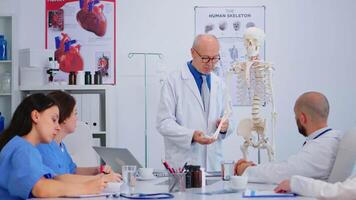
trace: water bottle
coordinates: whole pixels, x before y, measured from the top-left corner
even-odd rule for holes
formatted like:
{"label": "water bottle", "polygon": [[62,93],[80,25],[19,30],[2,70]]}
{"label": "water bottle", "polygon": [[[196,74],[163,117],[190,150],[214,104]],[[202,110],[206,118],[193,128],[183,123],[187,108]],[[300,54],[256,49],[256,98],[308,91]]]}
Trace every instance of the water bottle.
{"label": "water bottle", "polygon": [[3,132],[5,124],[5,120],[4,115],[3,117],[0,111],[0,134]]}
{"label": "water bottle", "polygon": [[0,34],[0,60],[7,60],[7,41],[5,39],[3,34]]}

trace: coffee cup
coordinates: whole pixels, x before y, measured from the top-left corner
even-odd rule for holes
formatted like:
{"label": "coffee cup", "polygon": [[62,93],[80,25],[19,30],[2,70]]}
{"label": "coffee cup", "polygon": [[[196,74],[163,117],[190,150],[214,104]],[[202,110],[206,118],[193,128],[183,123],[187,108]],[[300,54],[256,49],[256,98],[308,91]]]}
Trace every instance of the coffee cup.
{"label": "coffee cup", "polygon": [[237,190],[244,190],[246,188],[248,180],[248,177],[246,176],[233,176],[230,178],[231,184],[231,188]]}
{"label": "coffee cup", "polygon": [[152,178],[153,176],[153,168],[139,168],[138,172],[140,177],[143,178]]}

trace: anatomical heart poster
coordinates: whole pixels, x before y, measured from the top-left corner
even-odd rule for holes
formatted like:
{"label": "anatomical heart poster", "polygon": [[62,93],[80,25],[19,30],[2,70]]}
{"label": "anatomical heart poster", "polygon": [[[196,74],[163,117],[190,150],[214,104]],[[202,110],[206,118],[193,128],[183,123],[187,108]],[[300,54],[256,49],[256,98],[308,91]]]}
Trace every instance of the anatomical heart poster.
{"label": "anatomical heart poster", "polygon": [[60,73],[56,75],[57,81],[67,81],[69,72],[88,71],[94,76],[95,72],[99,72],[102,77],[103,84],[116,84],[116,62],[115,58],[116,52],[116,9],[115,0],[46,0],[46,48],[54,50],[54,58],[59,63]]}

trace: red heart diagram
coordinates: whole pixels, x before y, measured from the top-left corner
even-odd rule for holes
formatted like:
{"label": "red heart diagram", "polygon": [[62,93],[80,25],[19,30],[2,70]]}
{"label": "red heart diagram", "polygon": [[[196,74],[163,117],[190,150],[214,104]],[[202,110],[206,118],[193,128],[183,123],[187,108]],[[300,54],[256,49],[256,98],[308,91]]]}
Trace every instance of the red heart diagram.
{"label": "red heart diagram", "polygon": [[74,45],[76,42],[76,40],[71,40],[69,36],[67,34],[63,33],[62,34],[62,40],[58,35],[55,39],[56,45],[55,58],[59,64],[59,67],[61,71],[69,73],[70,72],[75,71],[73,72],[82,71],[83,69],[84,64],[83,59],[80,53],[80,44]]}
{"label": "red heart diagram", "polygon": [[105,16],[103,12],[104,6],[103,4],[99,5],[95,4],[99,4],[100,0],[80,0],[80,11],[77,13],[76,17],[78,22],[82,28],[88,31],[92,32],[98,36],[101,37],[105,35],[107,27],[107,21]]}
{"label": "red heart diagram", "polygon": [[55,58],[58,62],[58,64],[61,57],[64,53],[64,49],[65,45],[66,42],[70,41],[70,39],[68,35],[64,33],[62,33],[61,32],[62,38],[61,40],[59,36],[55,37],[55,40],[56,50],[54,54]]}

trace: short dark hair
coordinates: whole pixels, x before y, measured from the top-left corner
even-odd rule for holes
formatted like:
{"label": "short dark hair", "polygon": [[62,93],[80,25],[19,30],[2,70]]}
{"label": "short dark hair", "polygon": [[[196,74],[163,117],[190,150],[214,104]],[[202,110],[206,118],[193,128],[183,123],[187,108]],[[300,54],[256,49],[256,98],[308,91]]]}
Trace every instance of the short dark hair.
{"label": "short dark hair", "polygon": [[54,99],[56,101],[59,108],[59,122],[60,124],[64,122],[67,118],[69,118],[73,111],[76,104],[75,98],[68,93],[63,91],[61,91],[57,90],[59,91],[54,91],[48,94],[49,97]]}
{"label": "short dark hair", "polygon": [[20,136],[24,136],[28,134],[32,129],[32,120],[31,113],[35,110],[39,112],[42,112],[52,107],[57,105],[55,100],[41,93],[37,93],[26,97],[19,105],[16,109],[9,125],[0,136],[0,150],[14,137],[17,135]]}

